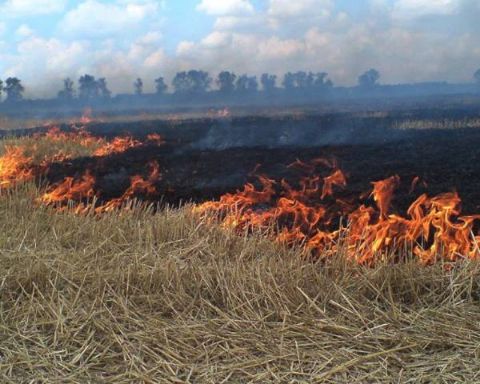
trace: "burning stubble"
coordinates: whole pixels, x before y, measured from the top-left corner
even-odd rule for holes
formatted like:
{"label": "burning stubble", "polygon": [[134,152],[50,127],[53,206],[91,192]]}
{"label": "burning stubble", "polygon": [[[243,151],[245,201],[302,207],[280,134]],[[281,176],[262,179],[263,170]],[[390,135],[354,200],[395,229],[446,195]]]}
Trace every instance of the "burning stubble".
{"label": "burning stubble", "polygon": [[[457,193],[445,193],[432,197],[424,193],[414,198],[404,216],[391,211],[391,203],[402,180],[396,175],[371,183],[371,190],[357,196],[349,191],[348,178],[335,159],[318,158],[305,162],[298,160],[286,167],[296,173],[294,180],[274,179],[267,174],[260,174],[257,166],[250,182],[237,192],[224,194],[218,199],[197,204],[192,210],[194,214],[233,230],[239,234],[260,232],[278,242],[292,246],[301,246],[307,256],[319,260],[326,260],[341,251],[347,257],[361,264],[373,265],[386,259],[392,259],[398,262],[412,256],[424,264],[432,264],[439,260],[452,261],[464,258],[474,259],[479,256],[478,243],[480,236],[474,235],[480,215],[461,215],[461,200]],[[49,173],[55,164],[64,164],[79,156],[100,159],[96,167],[104,167],[103,160],[132,150],[141,151],[150,148],[160,148],[166,144],[160,135],[153,133],[141,139],[126,135],[108,139],[92,135],[86,128],[87,122],[69,131],[54,127],[21,143],[7,145],[0,161],[0,186],[5,191],[19,184],[35,180],[39,182]],[[128,184],[118,196],[109,196],[100,188],[95,175],[98,170],[89,165],[80,173],[46,185],[41,195],[35,198],[37,204],[46,205],[57,211],[99,215],[131,207],[130,202],[137,200],[147,205],[161,201],[162,167],[156,158],[144,163],[142,173],[130,175]],[[421,181],[418,176],[411,181],[411,193]]]}

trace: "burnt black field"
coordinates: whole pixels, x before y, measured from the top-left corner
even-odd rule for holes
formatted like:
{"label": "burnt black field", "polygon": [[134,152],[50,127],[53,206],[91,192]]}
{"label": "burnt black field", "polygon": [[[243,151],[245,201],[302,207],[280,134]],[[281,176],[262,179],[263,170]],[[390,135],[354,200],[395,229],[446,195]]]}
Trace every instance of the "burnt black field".
{"label": "burnt black field", "polygon": [[[475,123],[480,117],[474,110],[432,110],[428,111],[404,111],[400,113],[382,114],[369,113],[359,114],[301,115],[274,117],[255,116],[236,118],[138,122],[119,124],[93,123],[87,128],[96,135],[109,137],[128,134],[141,139],[153,131],[160,134],[167,140],[163,147],[148,146],[137,148],[105,158],[81,158],[53,165],[46,177],[52,183],[62,180],[66,176],[80,176],[87,168],[92,170],[97,179],[96,187],[105,199],[118,196],[128,187],[130,175],[148,174],[148,161],[158,160],[163,178],[157,186],[160,201],[175,204],[192,201],[197,202],[219,198],[223,193],[234,192],[248,182],[257,183],[251,172],[257,167],[257,172],[276,180],[286,179],[294,185],[303,174],[287,166],[298,159],[305,162],[317,158],[335,158],[348,177],[348,188],[339,194],[362,196],[367,201],[372,182],[399,174],[402,182],[393,201],[392,212],[403,213],[416,196],[425,192],[432,196],[444,192],[458,191],[463,201],[463,214],[480,213],[480,128],[476,128]],[[423,181],[410,193],[411,180],[417,176]],[[429,126],[442,126],[438,128],[421,129],[422,120]],[[407,128],[413,120],[415,128]]]}

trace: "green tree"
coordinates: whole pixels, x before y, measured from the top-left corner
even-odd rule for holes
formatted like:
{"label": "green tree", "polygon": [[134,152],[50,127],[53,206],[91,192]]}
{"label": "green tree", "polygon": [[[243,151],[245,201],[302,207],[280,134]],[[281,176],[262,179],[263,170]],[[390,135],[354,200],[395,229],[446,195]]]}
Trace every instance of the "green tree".
{"label": "green tree", "polygon": [[364,73],[360,76],[359,75],[358,82],[359,86],[363,88],[370,88],[375,86],[380,78],[380,73],[375,69],[370,69]]}
{"label": "green tree", "polygon": [[265,73],[261,75],[261,83],[263,88],[265,92],[270,93],[274,91],[276,87],[277,76],[275,75],[271,75],[267,73]]}
{"label": "green tree", "polygon": [[79,78],[78,83],[79,81],[79,98],[84,100],[88,100],[97,98],[99,94],[98,85],[96,80],[94,76],[86,74]]}
{"label": "green tree", "polygon": [[160,78],[155,79],[155,83],[156,93],[158,95],[162,95],[166,93],[168,89],[168,85],[165,82],[163,77],[158,77]]}
{"label": "green tree", "polygon": [[184,71],[177,73],[172,82],[174,88],[176,93],[181,94],[199,94],[204,93],[208,91],[212,82],[212,79],[207,72],[199,70],[191,70],[187,72]]}
{"label": "green tree", "polygon": [[224,93],[230,93],[234,91],[235,89],[235,81],[237,77],[234,73],[227,71],[224,71],[220,72],[216,81],[217,85],[218,85],[221,92]]}
{"label": "green tree", "polygon": [[5,86],[5,91],[7,96],[6,101],[9,102],[18,102],[22,100],[23,100],[23,93],[25,89],[24,88],[21,83],[21,80],[15,77],[10,77],[6,79]]}
{"label": "green tree", "polygon": [[75,97],[74,85],[73,81],[69,78],[67,78],[63,80],[64,88],[60,91],[58,93],[58,98],[60,99],[67,100],[71,100]]}

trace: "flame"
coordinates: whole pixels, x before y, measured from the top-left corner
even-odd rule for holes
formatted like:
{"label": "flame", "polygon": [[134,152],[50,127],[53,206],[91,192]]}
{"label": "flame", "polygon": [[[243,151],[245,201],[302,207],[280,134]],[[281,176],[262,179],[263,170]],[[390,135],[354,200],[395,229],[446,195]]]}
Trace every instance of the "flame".
{"label": "flame", "polygon": [[45,137],[48,140],[54,143],[64,142],[67,143],[74,143],[79,145],[83,147],[87,147],[92,146],[96,144],[104,144],[104,139],[95,137],[83,127],[77,128],[73,127],[73,130],[69,132],[61,130],[59,126],[52,126],[44,135],[38,134],[34,136],[37,138]]}
{"label": "flame", "polygon": [[322,201],[325,197],[333,195],[334,191],[333,190],[333,186],[344,187],[346,187],[347,183],[346,178],[344,174],[341,170],[336,170],[333,174],[329,176],[324,178],[324,181],[323,188],[321,197]]}
{"label": "flame", "polygon": [[147,135],[147,142],[148,144],[161,145],[165,144],[165,141],[161,135],[154,133]]}
{"label": "flame", "polygon": [[93,121],[92,116],[93,111],[92,108],[88,107],[86,108],[85,108],[82,115],[80,119],[80,123],[85,126],[86,125],[90,124]]}
{"label": "flame", "polygon": [[[395,211],[394,193],[401,181],[398,175],[373,182],[371,191],[358,196],[347,196],[347,177],[334,160],[320,158],[306,163],[298,160],[288,166],[289,172],[300,172],[301,178],[276,180],[264,175],[256,175],[257,180],[246,184],[241,190],[221,196],[218,201],[209,201],[194,207],[194,213],[218,218],[225,227],[232,228],[240,233],[259,231],[273,237],[277,241],[288,245],[301,244],[307,253],[317,258],[327,258],[331,255],[341,253],[358,263],[370,265],[382,260],[388,260],[392,257],[415,257],[425,264],[431,264],[440,259],[450,262],[465,258],[473,259],[480,257],[480,235],[476,232],[480,215],[464,216],[461,212],[461,199],[455,191],[431,197],[424,193],[416,198],[403,216]],[[73,142],[86,148],[86,152],[98,157],[121,153],[133,148],[162,145],[164,141],[160,135],[152,134],[142,141],[129,137],[116,137],[110,141],[95,137],[83,128],[63,131],[58,127],[52,127],[48,132],[37,136],[53,144],[58,143],[62,144],[57,151],[41,158],[37,143],[24,146],[6,146],[4,154],[0,158],[0,189],[7,189],[21,182],[32,180],[48,172],[52,164],[70,159],[74,156],[63,143]],[[131,177],[129,186],[120,197],[108,200],[96,188],[95,169],[87,170],[78,177],[69,177],[47,188],[46,192],[37,199],[39,203],[55,207],[60,211],[72,208],[75,213],[94,212],[98,214],[128,207],[127,202],[139,197],[157,197],[159,193],[156,187],[161,178],[160,168],[157,162],[150,162],[149,176],[136,175]],[[415,176],[410,187],[411,194],[420,182],[426,189],[426,182]]]}
{"label": "flame", "polygon": [[96,195],[94,188],[95,180],[88,169],[78,180],[72,177],[67,177],[61,182],[54,186],[47,192],[42,195],[39,199],[42,203],[49,205],[53,204],[57,205],[66,203],[70,201],[81,201],[85,199],[93,199]]}
{"label": "flame", "polygon": [[372,183],[373,187],[372,195],[380,210],[380,214],[381,218],[385,218],[387,214],[395,188],[397,187],[400,181],[398,174],[387,179]]}
{"label": "flame", "polygon": [[100,157],[107,156],[118,153],[123,153],[129,149],[138,147],[142,145],[142,142],[136,140],[131,137],[116,137],[110,142],[106,143],[95,151],[92,155]]}
{"label": "flame", "polygon": [[[450,262],[461,258],[479,258],[480,251],[477,245],[480,240],[480,236],[473,236],[474,225],[480,216],[461,216],[461,201],[457,193],[448,193],[432,197],[422,194],[411,204],[405,217],[390,213],[394,192],[401,180],[397,175],[372,183],[373,207],[362,204],[356,208],[342,200],[334,198],[335,189],[343,189],[347,184],[346,175],[337,168],[327,177],[313,175],[319,165],[335,168],[336,162],[315,161],[306,164],[298,160],[289,167],[313,174],[303,179],[296,189],[284,180],[279,183],[264,176],[260,177],[260,189],[249,183],[241,190],[234,194],[226,194],[217,201],[206,202],[194,208],[196,213],[218,217],[224,225],[242,233],[260,228],[273,230],[275,240],[288,244],[302,244],[307,251],[317,257],[327,257],[342,251],[349,258],[363,264],[371,264],[395,254],[411,254],[425,264],[433,263],[440,257]],[[346,227],[340,225],[342,216],[346,218]]]}
{"label": "flame", "polygon": [[5,189],[14,186],[16,183],[30,180],[34,178],[34,173],[32,167],[33,158],[29,156],[25,155],[25,148],[20,146],[7,146],[5,149],[5,153],[0,158],[0,189]]}
{"label": "flame", "polygon": [[107,156],[116,153],[120,153],[124,152],[129,149],[137,147],[141,145],[141,142],[130,137],[115,137],[113,141],[105,143],[102,147],[98,148],[94,153],[94,156]]}
{"label": "flame", "polygon": [[153,196],[157,194],[157,190],[155,185],[161,178],[160,170],[158,162],[152,161],[149,165],[151,169],[148,178],[146,179],[139,175],[132,176],[130,186],[121,197],[111,200],[95,209],[96,213],[110,212],[121,207],[131,199],[138,195]]}

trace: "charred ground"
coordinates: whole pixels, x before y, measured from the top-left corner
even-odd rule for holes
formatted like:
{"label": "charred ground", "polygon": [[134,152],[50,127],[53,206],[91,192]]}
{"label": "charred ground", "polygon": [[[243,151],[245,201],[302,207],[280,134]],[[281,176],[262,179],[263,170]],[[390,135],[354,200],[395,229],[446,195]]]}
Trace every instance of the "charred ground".
{"label": "charred ground", "polygon": [[[252,171],[277,180],[285,179],[294,184],[303,173],[287,166],[298,159],[305,162],[318,158],[337,159],[340,168],[348,175],[348,189],[342,193],[346,196],[359,196],[371,190],[371,182],[384,179],[393,175],[399,175],[402,182],[395,195],[392,209],[403,213],[416,195],[425,192],[431,195],[457,190],[463,201],[463,211],[467,214],[476,213],[480,208],[480,129],[462,127],[477,119],[473,114],[458,122],[457,112],[432,111],[428,114],[412,112],[394,116],[375,116],[371,114],[363,117],[350,115],[296,116],[285,118],[250,117],[237,119],[170,121],[121,124],[92,124],[88,129],[96,135],[106,137],[127,133],[141,140],[154,131],[166,139],[166,144],[162,146],[148,145],[105,157],[84,157],[53,164],[46,176],[49,183],[55,183],[69,176],[76,177],[89,168],[95,174],[97,187],[105,198],[118,196],[128,185],[130,176],[149,173],[146,164],[155,159],[161,167],[162,179],[157,184],[158,198],[173,204],[189,201],[200,202],[217,198],[226,193],[235,191],[248,182],[256,183]],[[432,129],[398,128],[421,118],[443,128]],[[418,176],[421,181],[411,194],[411,181]]]}

